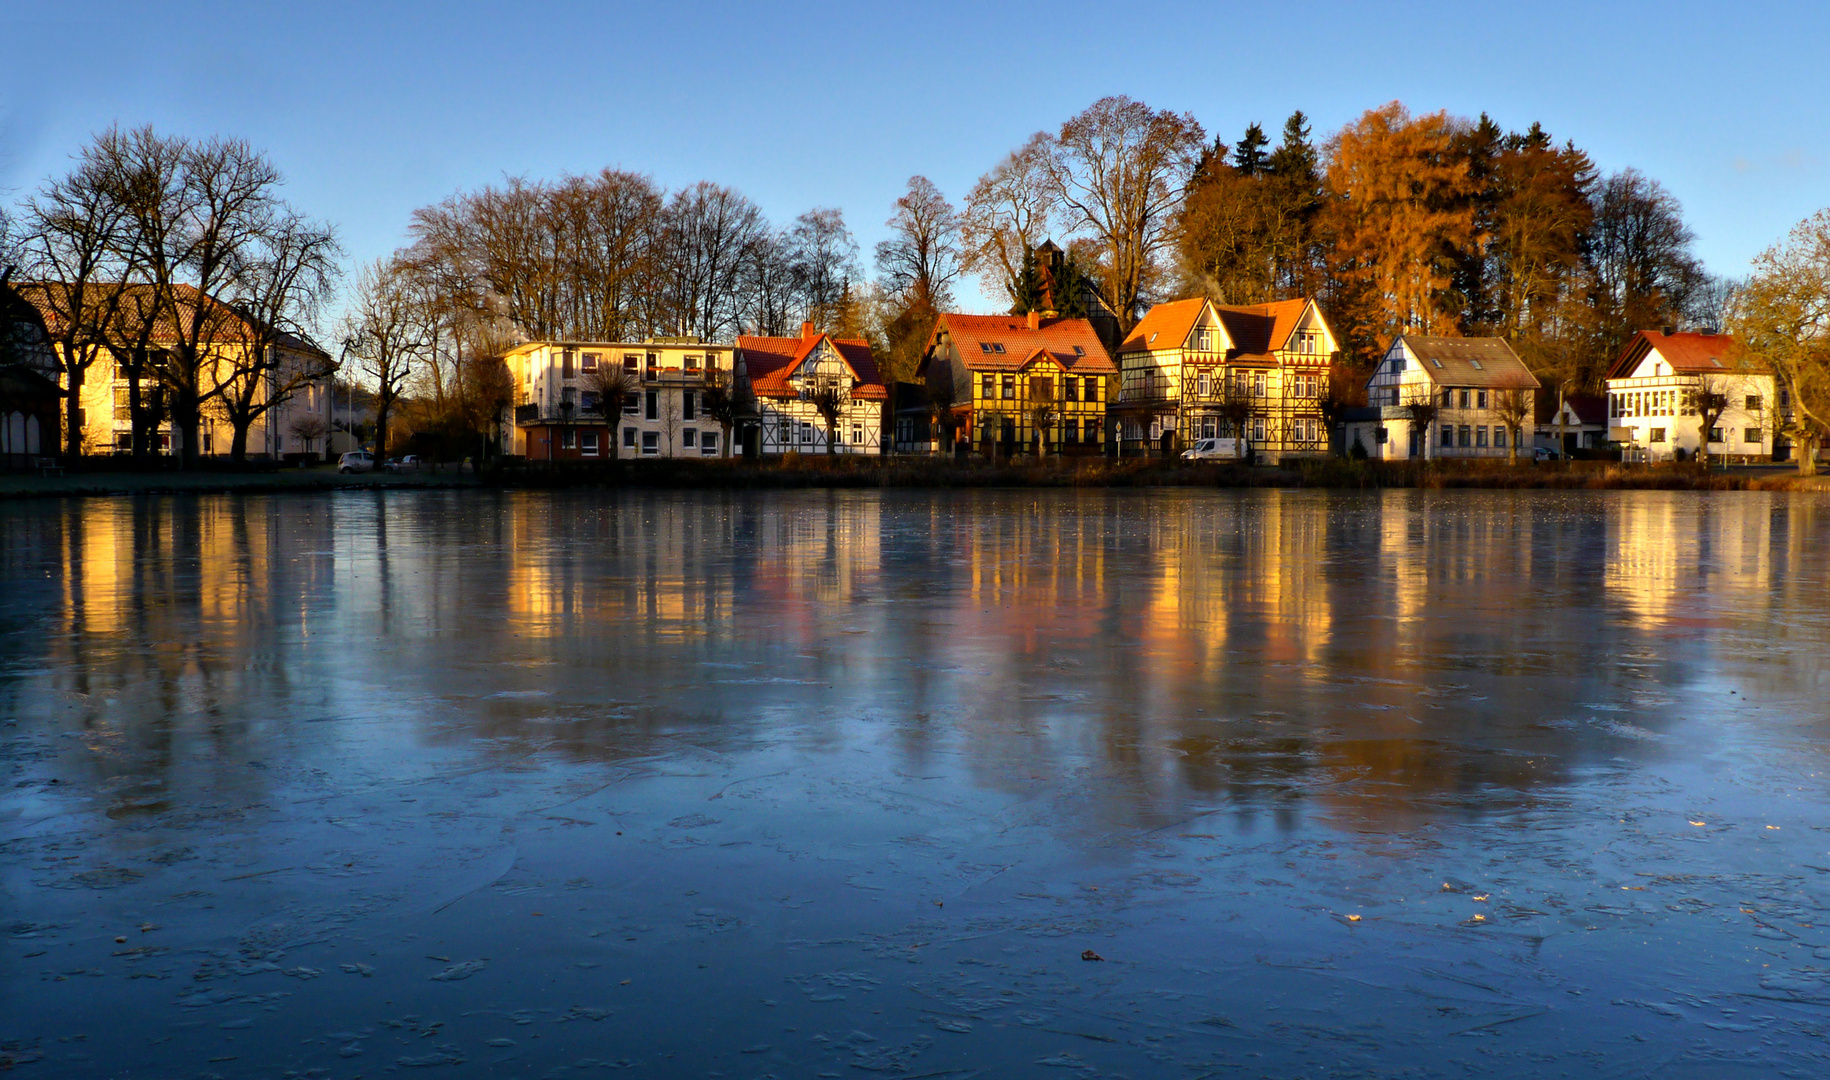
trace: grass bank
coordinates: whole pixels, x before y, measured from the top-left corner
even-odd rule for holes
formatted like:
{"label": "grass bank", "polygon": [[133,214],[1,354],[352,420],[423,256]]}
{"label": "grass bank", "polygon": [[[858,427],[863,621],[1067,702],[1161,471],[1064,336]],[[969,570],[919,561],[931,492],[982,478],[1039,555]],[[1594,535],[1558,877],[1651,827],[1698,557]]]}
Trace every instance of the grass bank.
{"label": "grass bank", "polygon": [[994,462],[978,459],[791,457],[767,461],[679,459],[485,466],[479,478],[486,484],[529,488],[612,487],[780,489],[788,488],[1173,487],[1250,488],[1279,487],[1347,489],[1402,488],[1736,490],[1830,490],[1830,477],[1803,477],[1766,470],[1709,471],[1692,464],[1632,465],[1598,462],[1543,463],[1492,461],[1377,462],[1336,459],[1295,462],[1275,467],[1152,459],[1071,458]]}
{"label": "grass bank", "polygon": [[309,469],[288,468],[236,471],[209,469],[195,470],[117,471],[100,468],[66,472],[62,475],[45,476],[34,473],[0,473],[0,499],[116,495],[292,492],[382,488],[437,488],[478,486],[475,476],[456,473],[365,474],[341,475],[328,465]]}

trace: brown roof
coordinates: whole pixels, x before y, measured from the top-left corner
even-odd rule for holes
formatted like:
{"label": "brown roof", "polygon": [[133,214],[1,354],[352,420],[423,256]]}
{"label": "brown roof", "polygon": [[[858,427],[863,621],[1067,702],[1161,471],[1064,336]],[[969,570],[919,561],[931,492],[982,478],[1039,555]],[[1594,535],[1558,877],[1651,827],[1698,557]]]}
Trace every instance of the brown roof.
{"label": "brown roof", "polygon": [[1216,310],[1236,348],[1243,354],[1268,353],[1284,349],[1308,303],[1306,299],[1299,298],[1249,306],[1216,306]]}
{"label": "brown roof", "polygon": [[1089,320],[1077,318],[1038,318],[1036,327],[1031,329],[1027,316],[942,314],[937,319],[924,352],[923,366],[940,332],[950,333],[964,365],[970,370],[1018,371],[1037,357],[1038,353],[1046,355],[1068,371],[1093,374],[1115,374],[1117,370]]}
{"label": "brown roof", "polygon": [[1657,331],[1640,331],[1629,341],[1607,373],[1606,378],[1626,378],[1654,348],[1675,372],[1688,374],[1748,368],[1745,357],[1737,340],[1730,335],[1714,333],[1664,333]]}
{"label": "brown roof", "polygon": [[1462,338],[1430,337],[1406,334],[1395,340],[1405,343],[1411,353],[1418,358],[1419,365],[1438,385],[1501,389],[1539,389],[1541,384],[1506,342],[1499,338]]}
{"label": "brown roof", "polygon": [[[185,323],[175,322],[171,309],[162,307],[157,311],[151,341],[162,344],[180,340],[179,326],[188,324],[200,304],[205,305],[205,324],[213,329],[206,336],[212,343],[256,341],[255,323],[234,308],[202,293],[190,285],[180,283],[171,286]],[[37,308],[51,334],[55,336],[63,330],[63,313],[71,307],[67,282],[23,282],[15,287],[18,293]],[[150,307],[156,293],[152,285],[96,282],[87,287],[95,291],[94,300],[84,300],[85,306],[117,302],[120,319],[131,318],[137,314],[136,302]],[[318,345],[293,334],[281,331],[276,335],[278,344],[287,348],[329,357]]]}
{"label": "brown roof", "polygon": [[765,397],[795,397],[798,393],[787,381],[821,341],[829,341],[852,371],[857,381],[851,391],[853,398],[884,399],[888,396],[879,374],[868,342],[857,339],[838,339],[807,329],[800,337],[739,336],[736,347],[744,359],[745,371],[753,393]]}

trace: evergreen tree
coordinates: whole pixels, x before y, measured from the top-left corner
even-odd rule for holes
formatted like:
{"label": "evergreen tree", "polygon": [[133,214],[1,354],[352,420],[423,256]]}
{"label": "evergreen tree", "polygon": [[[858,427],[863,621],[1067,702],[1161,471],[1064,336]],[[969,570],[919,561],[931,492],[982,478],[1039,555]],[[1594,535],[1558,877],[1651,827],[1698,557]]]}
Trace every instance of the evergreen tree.
{"label": "evergreen tree", "polygon": [[1070,254],[1064,258],[1052,284],[1051,297],[1057,315],[1066,318],[1087,318],[1090,314],[1084,300],[1087,280],[1074,257]]}
{"label": "evergreen tree", "polygon": [[1041,310],[1046,299],[1034,249],[1026,245],[1020,270],[1014,283],[1008,287],[1012,300],[1011,315],[1021,315]]}
{"label": "evergreen tree", "polygon": [[1244,137],[1236,145],[1233,157],[1233,167],[1241,174],[1249,177],[1265,171],[1269,161],[1263,149],[1270,143],[1260,124],[1253,122],[1247,129]]}

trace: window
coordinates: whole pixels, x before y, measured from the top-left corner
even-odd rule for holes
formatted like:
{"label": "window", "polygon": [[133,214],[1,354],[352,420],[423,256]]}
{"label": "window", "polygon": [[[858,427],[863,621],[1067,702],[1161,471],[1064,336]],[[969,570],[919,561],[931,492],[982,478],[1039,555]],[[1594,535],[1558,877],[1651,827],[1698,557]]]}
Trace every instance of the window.
{"label": "window", "polygon": [[1484,425],[1475,426],[1475,444],[1476,448],[1486,448],[1488,445],[1488,427]]}
{"label": "window", "polygon": [[1085,357],[1085,352],[1084,347],[1080,345],[1072,346],[1075,357]]}
{"label": "window", "polygon": [[1001,343],[993,343],[993,352],[1000,355],[1005,353],[1005,346]]}
{"label": "window", "polygon": [[1505,448],[1507,444],[1507,432],[1505,427],[1496,425],[1493,429],[1493,446],[1497,448]]}
{"label": "window", "polygon": [[644,378],[648,381],[653,381],[658,378],[659,374],[658,366],[659,362],[658,355],[654,353],[646,353],[645,358],[645,369]]}
{"label": "window", "polygon": [[1454,430],[1452,426],[1444,425],[1441,429],[1441,445],[1446,448],[1454,446]]}
{"label": "window", "polygon": [[623,359],[623,364],[625,371],[632,373],[636,372],[640,365],[640,359],[638,354],[630,353],[625,353]]}
{"label": "window", "polygon": [[1710,428],[1708,440],[1710,444],[1718,444],[1724,442],[1723,430],[1720,426]]}
{"label": "window", "polygon": [[1747,395],[1745,399],[1745,410],[1749,412],[1758,412],[1762,406],[1762,400],[1760,395]]}
{"label": "window", "polygon": [[1201,438],[1213,438],[1216,436],[1215,427],[1215,418],[1211,416],[1201,418]]}
{"label": "window", "polygon": [[698,355],[688,355],[684,357],[684,367],[686,372],[690,374],[697,374],[700,370],[700,363],[701,357]]}
{"label": "window", "polygon": [[1744,443],[1751,444],[1760,444],[1762,441],[1762,433],[1760,428],[1752,427],[1744,428]]}
{"label": "window", "polygon": [[588,352],[583,354],[581,367],[583,372],[596,372],[599,368],[600,354],[593,352]]}
{"label": "window", "polygon": [[1467,425],[1460,425],[1458,432],[1458,445],[1462,448],[1468,448],[1471,443],[1472,428]]}
{"label": "window", "polygon": [[1653,443],[1662,443],[1666,441],[1666,429],[1661,427],[1650,429],[1649,441]]}
{"label": "window", "polygon": [[1476,407],[1483,410],[1488,408],[1488,392],[1485,390],[1478,390],[1476,396],[1477,398]]}
{"label": "window", "polygon": [[687,428],[682,430],[682,443],[685,448],[694,448],[697,444],[697,429]]}
{"label": "window", "polygon": [[623,445],[633,449],[636,445],[637,429],[633,427],[623,427]]}
{"label": "window", "polygon": [[641,399],[637,394],[627,393],[623,399],[622,414],[631,416],[638,415],[641,407]]}
{"label": "window", "polygon": [[644,393],[644,417],[648,420],[658,420],[658,391],[651,390]]}
{"label": "window", "polygon": [[1443,365],[1439,359],[1432,358],[1431,363],[1438,369],[1442,369]]}
{"label": "window", "polygon": [[719,433],[707,431],[701,434],[700,441],[700,448],[702,455],[713,456],[718,453],[719,439]]}
{"label": "window", "polygon": [[568,379],[575,377],[574,362],[574,352],[570,349],[562,350],[562,377]]}
{"label": "window", "polygon": [[1469,364],[1476,370],[1484,370],[1479,360],[1471,359]]}
{"label": "window", "polygon": [[581,438],[581,451],[583,456],[592,457],[597,456],[599,451],[599,433],[594,430],[589,430],[582,433]]}
{"label": "window", "polygon": [[1193,331],[1191,348],[1195,351],[1204,352],[1213,352],[1213,332],[1211,328],[1205,327],[1199,327]]}
{"label": "window", "polygon": [[990,374],[984,374],[981,378],[981,397],[985,399],[990,399],[995,397],[995,377]]}
{"label": "window", "polygon": [[1084,400],[1091,402],[1103,399],[1103,393],[1104,377],[1087,377],[1086,382]]}
{"label": "window", "polygon": [[1254,374],[1253,383],[1253,397],[1262,398],[1266,396],[1266,375],[1262,372]]}
{"label": "window", "polygon": [[658,437],[658,432],[646,431],[641,433],[641,452],[643,456],[653,456],[659,454]]}
{"label": "window", "polygon": [[692,421],[696,419],[697,392],[688,390],[683,393],[682,420],[687,421]]}
{"label": "window", "polygon": [[793,434],[793,430],[791,422],[786,419],[779,420],[777,435],[777,442],[783,445],[787,444],[792,440]]}
{"label": "window", "polygon": [[1210,395],[1210,376],[1208,372],[1202,371],[1198,378],[1198,395],[1202,397],[1206,397]]}
{"label": "window", "polygon": [[1406,370],[1406,362],[1404,357],[1400,356],[1394,356],[1390,361],[1389,370],[1393,373],[1401,373]]}
{"label": "window", "polygon": [[1079,394],[1079,379],[1072,376],[1065,376],[1063,380],[1063,400],[1068,401],[1077,401]]}
{"label": "window", "polygon": [[587,391],[580,394],[579,408],[582,412],[594,413],[598,411],[600,399],[598,393]]}
{"label": "window", "polygon": [[1002,398],[1008,400],[1014,400],[1016,396],[1016,379],[1014,375],[1004,375],[1002,378]]}
{"label": "window", "polygon": [[862,424],[854,424],[852,427],[852,442],[856,445],[861,445],[865,442],[864,433],[864,429]]}
{"label": "window", "polygon": [[986,342],[980,342],[980,347],[983,354],[992,354],[992,347],[990,343]]}
{"label": "window", "polygon": [[574,449],[576,444],[576,433],[574,429],[567,428],[562,431],[561,438],[561,447],[564,449]]}
{"label": "window", "polygon": [[802,443],[813,444],[816,440],[815,430],[811,422],[802,422],[800,426],[800,435]]}
{"label": "window", "polygon": [[1467,410],[1470,406],[1470,391],[1466,389],[1459,390],[1459,408]]}
{"label": "window", "polygon": [[1252,439],[1257,442],[1265,441],[1266,437],[1266,427],[1265,418],[1261,417],[1254,417],[1252,420]]}
{"label": "window", "polygon": [[1100,435],[1098,419],[1089,417],[1084,420],[1084,441],[1089,444],[1098,443]]}

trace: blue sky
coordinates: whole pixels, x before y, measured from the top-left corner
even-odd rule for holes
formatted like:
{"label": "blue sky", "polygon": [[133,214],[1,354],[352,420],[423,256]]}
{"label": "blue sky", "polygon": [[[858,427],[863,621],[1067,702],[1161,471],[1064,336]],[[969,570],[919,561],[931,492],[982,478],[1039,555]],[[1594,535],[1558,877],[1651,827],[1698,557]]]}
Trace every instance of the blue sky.
{"label": "blue sky", "polygon": [[1102,95],[1120,93],[1195,116],[1232,140],[1254,119],[1274,132],[1293,108],[1310,114],[1318,137],[1394,97],[1417,111],[1487,112],[1508,128],[1541,121],[1556,138],[1572,138],[1606,170],[1638,167],[1680,197],[1711,271],[1733,274],[1799,219],[1830,203],[1830,4],[1637,2],[1447,3],[1227,3],[830,5],[678,2],[664,4],[142,3],[0,1],[0,189],[11,200],[60,169],[91,133],[117,121],[191,134],[237,133],[265,149],[287,174],[292,202],[337,224],[354,261],[380,256],[401,243],[411,210],[511,173],[543,178],[616,166],[647,172],[669,187],[707,178],[742,189],[779,222],[815,205],[841,207],[867,255],[911,173],[925,173],[957,202],[975,178],[1033,131],[1052,127]]}

